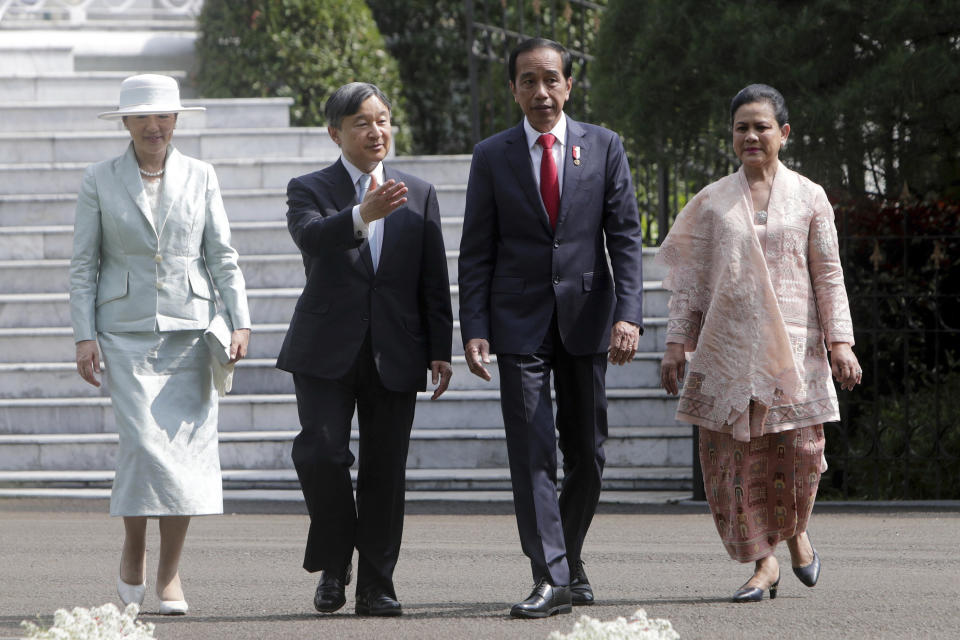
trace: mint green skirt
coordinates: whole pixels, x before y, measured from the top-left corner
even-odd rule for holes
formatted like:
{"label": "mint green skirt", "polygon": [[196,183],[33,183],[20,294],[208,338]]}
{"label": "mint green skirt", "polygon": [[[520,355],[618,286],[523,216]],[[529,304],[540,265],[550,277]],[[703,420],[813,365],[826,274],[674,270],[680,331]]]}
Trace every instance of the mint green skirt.
{"label": "mint green skirt", "polygon": [[112,516],[188,516],[223,513],[222,484],[218,446],[218,397],[212,382],[211,356],[202,338],[203,331],[172,331],[174,332],[100,333],[98,337],[106,367],[106,373],[119,439],[110,509]]}

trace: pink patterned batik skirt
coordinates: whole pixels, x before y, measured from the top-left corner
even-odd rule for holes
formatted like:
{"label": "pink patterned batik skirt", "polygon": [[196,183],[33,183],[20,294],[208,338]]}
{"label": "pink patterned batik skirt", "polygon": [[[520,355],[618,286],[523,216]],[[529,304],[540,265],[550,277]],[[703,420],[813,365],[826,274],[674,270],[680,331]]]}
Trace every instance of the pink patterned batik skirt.
{"label": "pink patterned batik skirt", "polygon": [[735,441],[731,435],[699,428],[699,451],[707,500],[722,541],[731,557],[740,562],[750,562],[770,555],[778,543],[805,531],[813,507],[820,478],[825,442],[822,424],[770,434],[745,442]]}

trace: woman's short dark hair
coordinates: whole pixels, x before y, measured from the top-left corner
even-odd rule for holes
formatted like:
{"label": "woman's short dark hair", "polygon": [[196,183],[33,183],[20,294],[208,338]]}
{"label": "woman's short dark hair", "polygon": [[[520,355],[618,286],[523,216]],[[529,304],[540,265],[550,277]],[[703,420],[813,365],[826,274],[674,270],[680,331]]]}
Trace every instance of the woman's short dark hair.
{"label": "woman's short dark hair", "polygon": [[730,114],[732,123],[736,112],[742,105],[757,102],[768,102],[772,105],[778,125],[782,127],[789,122],[789,114],[782,94],[774,88],[765,84],[750,84],[735,95],[731,103]]}
{"label": "woman's short dark hair", "polygon": [[372,96],[377,97],[386,107],[389,113],[392,105],[383,92],[375,84],[359,82],[353,82],[340,87],[329,97],[325,104],[324,114],[329,126],[340,129],[343,118],[356,114],[365,100]]}
{"label": "woman's short dark hair", "polygon": [[511,83],[515,83],[516,77],[516,63],[517,59],[520,54],[538,49],[545,48],[553,49],[560,54],[562,62],[562,70],[564,80],[571,77],[572,67],[572,57],[567,49],[555,41],[539,37],[528,39],[518,44],[512,51],[509,57],[508,64],[509,78]]}

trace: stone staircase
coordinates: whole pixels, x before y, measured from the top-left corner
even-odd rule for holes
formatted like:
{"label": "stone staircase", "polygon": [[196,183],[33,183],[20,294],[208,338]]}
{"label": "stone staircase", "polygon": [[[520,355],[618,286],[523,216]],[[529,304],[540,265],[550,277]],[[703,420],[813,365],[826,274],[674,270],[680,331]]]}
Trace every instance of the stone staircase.
{"label": "stone staircase", "polygon": [[[78,70],[72,47],[22,39],[15,47],[6,35],[28,33],[21,23],[10,31],[0,22],[0,496],[62,496],[103,497],[109,494],[117,438],[107,392],[85,384],[75,372],[67,290],[75,198],[84,166],[122,153],[130,137],[117,124],[96,119],[95,114],[114,107],[120,81],[147,64],[116,72],[119,62],[111,56],[97,68],[89,51],[84,70]],[[216,167],[248,289],[254,326],[250,357],[238,365],[233,392],[221,402],[221,459],[227,498],[302,500],[290,459],[290,447],[299,427],[291,378],[273,365],[304,278],[302,262],[285,228],[285,187],[289,178],[323,167],[339,154],[324,128],[289,127],[289,99],[196,99],[184,83],[184,96],[208,108],[204,114],[183,116],[173,142],[184,153],[209,161]],[[667,299],[647,251],[645,255],[646,331],[634,364],[608,370],[610,437],[607,448],[604,501],[661,501],[689,497],[692,479],[690,427],[673,422],[674,403],[657,386]],[[457,324],[454,339],[454,377],[449,391],[436,403],[420,394],[408,461],[408,495],[415,500],[510,500],[507,460],[496,382],[486,383],[468,374]],[[393,157],[390,163],[438,185],[455,318],[457,311],[456,264],[470,156]],[[86,41],[84,32],[71,30],[61,41]],[[185,71],[169,72],[185,82]],[[138,27],[150,34],[151,22]]]}

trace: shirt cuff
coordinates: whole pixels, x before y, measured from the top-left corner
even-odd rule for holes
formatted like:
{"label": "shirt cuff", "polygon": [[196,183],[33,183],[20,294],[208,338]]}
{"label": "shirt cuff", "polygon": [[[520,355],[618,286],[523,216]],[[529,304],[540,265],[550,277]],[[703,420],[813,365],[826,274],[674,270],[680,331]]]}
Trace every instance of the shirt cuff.
{"label": "shirt cuff", "polygon": [[352,215],[354,231],[354,237],[358,240],[366,239],[369,235],[369,225],[363,221],[359,211],[360,205],[358,204],[353,206]]}

